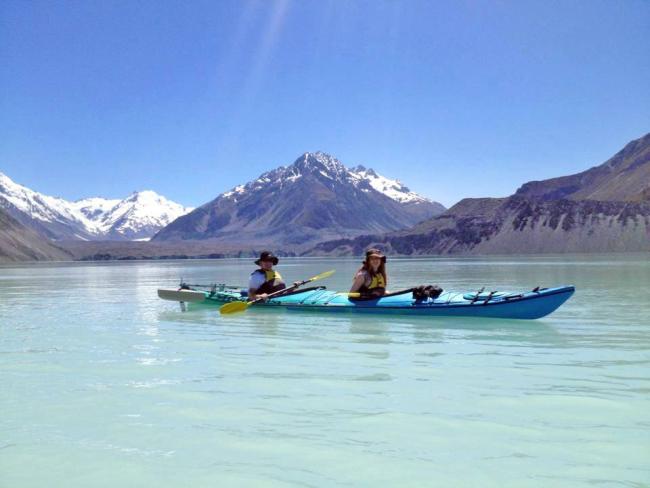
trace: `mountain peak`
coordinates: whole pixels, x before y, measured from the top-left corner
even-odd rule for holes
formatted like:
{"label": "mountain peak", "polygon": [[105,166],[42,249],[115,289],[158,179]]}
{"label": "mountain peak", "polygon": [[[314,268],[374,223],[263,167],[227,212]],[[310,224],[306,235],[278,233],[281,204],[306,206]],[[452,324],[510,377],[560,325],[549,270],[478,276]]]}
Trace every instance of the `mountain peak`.
{"label": "mountain peak", "polygon": [[270,185],[279,185],[279,187],[292,183],[306,175],[329,185],[336,184],[349,184],[366,192],[372,189],[401,204],[434,204],[437,211],[444,211],[444,207],[437,203],[412,191],[398,180],[385,177],[370,168],[360,165],[348,168],[335,157],[322,151],[305,152],[289,166],[281,166],[274,170],[264,173],[254,180],[245,184],[239,185],[217,197],[228,199],[236,202],[253,193],[262,192]]}
{"label": "mountain peak", "polygon": [[151,190],[143,190],[139,191],[134,191],[124,200],[131,202],[138,202],[136,201],[145,202],[153,202],[151,203],[168,201],[166,198]]}
{"label": "mountain peak", "polygon": [[334,157],[322,151],[318,151],[314,152],[307,152],[300,156],[288,169],[295,169],[302,173],[306,172],[317,173],[321,172],[333,175],[337,175],[346,172],[345,166],[338,160]]}
{"label": "mountain peak", "polygon": [[[371,168],[366,168],[365,166],[361,165],[357,165],[356,167],[350,168],[352,172],[366,175],[375,177],[380,176]],[[393,181],[397,181],[399,180],[395,180]]]}

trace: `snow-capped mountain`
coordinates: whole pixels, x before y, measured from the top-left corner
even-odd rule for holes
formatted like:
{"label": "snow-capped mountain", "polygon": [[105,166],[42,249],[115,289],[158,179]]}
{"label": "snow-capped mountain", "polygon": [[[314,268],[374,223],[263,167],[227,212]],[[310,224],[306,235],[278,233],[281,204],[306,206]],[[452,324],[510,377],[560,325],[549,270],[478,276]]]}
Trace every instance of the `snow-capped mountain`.
{"label": "snow-capped mountain", "polygon": [[14,182],[7,176],[0,172],[0,206],[21,223],[54,240],[72,239],[93,240],[141,240],[148,239],[160,229],[178,217],[192,210],[165,198],[152,191],[135,192],[123,200],[98,198],[89,198],[73,202],[39,193]]}
{"label": "snow-capped mountain", "polygon": [[145,191],[135,192],[123,200],[99,202],[88,202],[88,200],[82,200],[74,203],[81,212],[93,215],[104,238],[114,239],[125,238],[129,240],[140,240],[147,239],[174,220],[192,210],[172,201],[152,191]]}
{"label": "snow-capped mountain", "polygon": [[238,186],[173,222],[154,236],[154,240],[211,239],[235,243],[254,242],[288,244],[296,244],[359,234],[370,231],[384,231],[401,229],[444,211],[443,206],[413,192],[396,180],[388,179],[365,167],[348,168],[335,158],[323,152],[305,153],[289,166],[283,166],[263,174],[255,180]]}

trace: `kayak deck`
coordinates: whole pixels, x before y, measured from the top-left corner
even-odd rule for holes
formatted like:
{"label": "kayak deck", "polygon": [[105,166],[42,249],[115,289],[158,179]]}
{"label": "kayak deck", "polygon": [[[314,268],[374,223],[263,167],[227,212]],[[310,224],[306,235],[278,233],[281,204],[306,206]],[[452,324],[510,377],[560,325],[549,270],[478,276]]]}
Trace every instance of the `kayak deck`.
{"label": "kayak deck", "polygon": [[[524,292],[512,293],[507,292],[473,293],[444,292],[436,298],[414,299],[411,290],[395,293],[372,299],[360,299],[350,298],[347,293],[336,292],[328,290],[324,287],[316,287],[300,290],[258,304],[254,307],[279,308],[291,311],[398,314],[448,317],[453,316],[534,319],[543,317],[553,312],[572,296],[576,289],[572,286],[561,286]],[[247,297],[236,289],[206,291],[188,290],[158,290],[158,295],[164,299],[177,301],[221,305],[234,301],[246,301]]]}

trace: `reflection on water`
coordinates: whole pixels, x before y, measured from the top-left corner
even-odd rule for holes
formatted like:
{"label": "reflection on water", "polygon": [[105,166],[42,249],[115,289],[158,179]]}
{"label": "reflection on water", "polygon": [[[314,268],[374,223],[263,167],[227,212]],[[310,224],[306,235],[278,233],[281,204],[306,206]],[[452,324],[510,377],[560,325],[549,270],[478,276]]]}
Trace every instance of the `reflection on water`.
{"label": "reflection on water", "polygon": [[[386,485],[515,486],[644,485],[650,478],[647,462],[650,446],[650,332],[650,301],[643,298],[650,285],[650,265],[646,255],[444,259],[440,258],[389,259],[390,288],[432,283],[460,291],[488,288],[511,290],[574,283],[578,293],[554,314],[538,321],[394,316],[333,315],[253,309],[238,315],[220,316],[216,307],[198,307],[182,313],[176,304],[157,299],[156,287],[175,287],[181,276],[188,282],[245,284],[252,268],[249,260],[44,264],[0,268],[0,402],[0,486],[100,486],[103,480],[111,486],[279,486]],[[347,290],[359,259],[283,259],[279,267],[289,282],[336,267],[338,273],[324,283],[331,289]]]}

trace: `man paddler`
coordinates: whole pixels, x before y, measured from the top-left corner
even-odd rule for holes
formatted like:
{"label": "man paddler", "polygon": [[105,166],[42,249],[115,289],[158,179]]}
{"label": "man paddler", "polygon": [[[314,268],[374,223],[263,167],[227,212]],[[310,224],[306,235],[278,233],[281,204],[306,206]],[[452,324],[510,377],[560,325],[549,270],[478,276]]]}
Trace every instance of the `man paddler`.
{"label": "man paddler", "polygon": [[282,290],[286,288],[285,282],[279,272],[275,271],[272,267],[278,264],[279,259],[269,251],[263,251],[259,259],[254,262],[260,267],[251,274],[249,282],[249,300],[254,300],[258,298],[266,299],[269,294]]}

